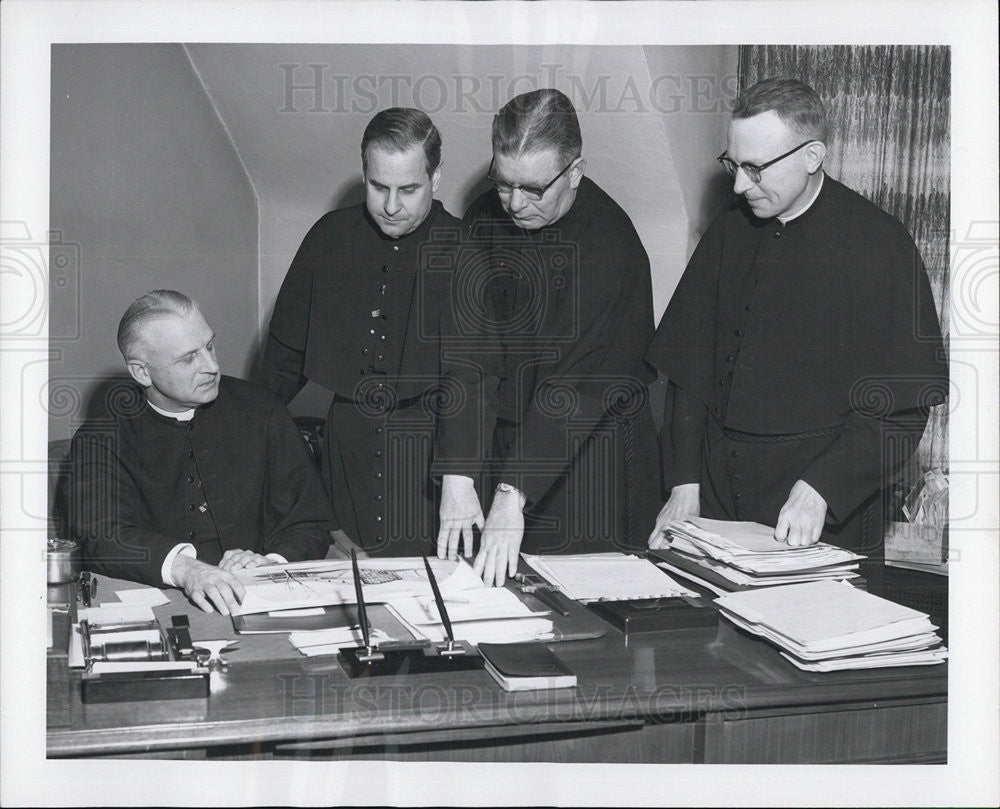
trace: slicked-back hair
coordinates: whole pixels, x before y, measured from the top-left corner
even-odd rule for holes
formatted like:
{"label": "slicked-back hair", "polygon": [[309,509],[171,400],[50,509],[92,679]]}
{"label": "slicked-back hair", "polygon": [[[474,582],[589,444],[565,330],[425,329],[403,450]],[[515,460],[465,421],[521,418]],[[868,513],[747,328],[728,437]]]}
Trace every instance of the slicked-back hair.
{"label": "slicked-back hair", "polygon": [[562,162],[567,162],[579,156],[582,149],[582,138],[578,117],[571,101],[560,91],[553,89],[540,89],[519,95],[507,102],[494,117],[492,124],[492,144],[494,153],[513,156],[556,148]]}
{"label": "slicked-back hair", "polygon": [[183,316],[197,308],[197,303],[182,293],[173,290],[161,289],[150,291],[133,302],[125,312],[120,321],[117,333],[117,341],[119,349],[126,360],[137,358],[137,345],[143,340],[142,327],[148,320],[170,316]]}
{"label": "slicked-back hair", "polygon": [[361,145],[363,170],[367,171],[367,162],[368,152],[371,147],[377,146],[391,153],[405,152],[415,146],[421,146],[424,152],[427,175],[431,176],[441,163],[441,149],[442,143],[440,134],[428,115],[419,109],[394,107],[379,112],[369,122],[363,134]]}
{"label": "slicked-back hair", "polygon": [[770,111],[776,112],[783,122],[803,137],[828,143],[831,132],[826,110],[818,94],[808,85],[796,79],[773,77],[761,81],[741,93],[734,104],[732,115],[734,119],[745,119]]}

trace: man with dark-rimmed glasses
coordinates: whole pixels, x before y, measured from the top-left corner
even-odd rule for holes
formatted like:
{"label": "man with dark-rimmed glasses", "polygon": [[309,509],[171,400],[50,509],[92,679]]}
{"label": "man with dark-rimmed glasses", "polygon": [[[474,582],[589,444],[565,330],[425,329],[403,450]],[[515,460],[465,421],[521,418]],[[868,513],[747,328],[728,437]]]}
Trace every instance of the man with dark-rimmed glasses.
{"label": "man with dark-rimmed glasses", "polygon": [[775,539],[797,546],[826,541],[880,557],[879,492],[914,452],[927,420],[928,407],[943,400],[947,378],[939,326],[926,274],[915,245],[902,224],[859,195],[824,174],[823,164],[830,133],[824,106],[815,91],[797,80],[776,78],[757,83],[737,99],[729,126],[726,151],[717,159],[733,179],[737,202],[708,226],[665,312],[647,359],[669,378],[663,437],[665,487],[670,493],[648,542],[661,547],[664,522],[693,516],[756,521],[775,527]]}
{"label": "man with dark-rimmed glasses", "polygon": [[[487,176],[492,188],[473,202],[464,217],[469,241],[483,249],[479,277],[463,286],[481,292],[480,333],[497,341],[469,359],[469,365],[479,365],[486,380],[482,452],[470,459],[466,475],[444,475],[442,502],[466,501],[469,507],[453,511],[477,516],[476,477],[489,509],[474,565],[486,583],[499,585],[516,570],[518,552],[595,551],[642,547],[659,503],[655,435],[645,387],[653,376],[642,360],[654,330],[649,259],[627,214],[587,176],[579,122],[571,101],[556,89],[542,89],[514,97],[494,117],[492,132],[493,157]],[[462,537],[466,555],[472,551],[471,519],[443,522],[437,550],[441,556],[457,555]]]}

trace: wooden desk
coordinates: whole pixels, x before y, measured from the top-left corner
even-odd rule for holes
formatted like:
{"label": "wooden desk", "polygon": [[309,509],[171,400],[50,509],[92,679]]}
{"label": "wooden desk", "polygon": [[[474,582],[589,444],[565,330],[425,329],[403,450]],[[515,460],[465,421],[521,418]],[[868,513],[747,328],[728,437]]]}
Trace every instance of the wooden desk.
{"label": "wooden desk", "polygon": [[[290,758],[488,761],[754,763],[945,762],[947,735],[947,665],[817,674],[802,672],[783,659],[773,647],[721,621],[718,628],[644,634],[628,639],[609,625],[603,638],[555,644],[553,648],[579,676],[577,689],[505,693],[484,671],[349,681],[333,657],[303,658],[282,635],[244,636],[227,672],[215,675],[210,699],[86,705],[79,700],[79,672],[69,674],[68,708],[49,711],[48,757],[102,756],[229,759]],[[171,592],[172,603],[155,609],[160,618],[182,610],[191,616],[194,639],[233,637],[230,619],[200,613],[177,592]],[[61,687],[50,671],[50,689]]]}

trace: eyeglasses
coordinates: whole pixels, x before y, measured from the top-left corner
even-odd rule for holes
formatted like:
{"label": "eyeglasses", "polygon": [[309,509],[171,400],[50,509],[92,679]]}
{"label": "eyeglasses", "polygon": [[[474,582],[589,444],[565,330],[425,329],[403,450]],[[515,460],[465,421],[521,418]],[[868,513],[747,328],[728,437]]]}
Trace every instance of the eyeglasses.
{"label": "eyeglasses", "polygon": [[491,162],[487,176],[487,180],[492,184],[499,194],[509,195],[516,189],[520,190],[524,196],[531,200],[537,201],[542,199],[545,194],[555,183],[561,177],[574,165],[579,156],[572,159],[552,180],[542,187],[523,185],[514,185],[498,179],[493,176],[494,158]]}
{"label": "eyeglasses", "polygon": [[780,161],[801,149],[815,140],[808,140],[785,153],[759,166],[751,163],[737,163],[728,157],[726,151],[717,157],[718,162],[722,165],[729,175],[735,177],[738,170],[742,169],[750,181],[755,184],[760,182],[761,172],[768,167]]}

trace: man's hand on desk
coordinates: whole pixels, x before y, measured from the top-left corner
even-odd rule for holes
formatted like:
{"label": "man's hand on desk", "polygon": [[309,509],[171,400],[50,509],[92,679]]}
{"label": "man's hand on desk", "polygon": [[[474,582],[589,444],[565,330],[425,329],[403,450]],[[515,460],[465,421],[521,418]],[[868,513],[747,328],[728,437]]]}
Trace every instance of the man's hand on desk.
{"label": "man's hand on desk", "polygon": [[774,535],[777,540],[786,541],[789,546],[805,546],[815,544],[819,540],[825,520],[827,504],[824,498],[806,482],[800,479],[792,487],[787,501],[780,510]]}
{"label": "man's hand on desk", "polygon": [[473,556],[473,525],[483,530],[485,521],[473,479],[462,475],[444,475],[442,481],[442,493],[439,513],[441,526],[437,540],[437,554],[439,558],[457,559],[460,542],[464,542],[464,556]]}
{"label": "man's hand on desk", "polygon": [[276,563],[266,557],[247,550],[226,550],[218,566],[220,570],[232,572],[246,568],[251,568],[263,565],[270,565]]}
{"label": "man's hand on desk", "polygon": [[212,612],[213,608],[223,615],[227,615],[238,606],[245,594],[245,589],[232,573],[179,553],[174,559],[171,569],[171,577],[194,603],[206,612]]}
{"label": "man's hand on desk", "polygon": [[504,491],[498,489],[483,529],[480,549],[473,564],[474,571],[481,576],[486,585],[503,586],[506,575],[513,576],[517,568],[519,549],[523,538],[524,526],[523,507],[526,499],[518,490]]}
{"label": "man's hand on desk", "polygon": [[657,516],[654,529],[650,535],[648,542],[649,547],[653,549],[667,547],[668,543],[664,534],[665,525],[671,521],[681,520],[699,516],[700,510],[700,489],[698,483],[675,485],[671,491],[670,497]]}

